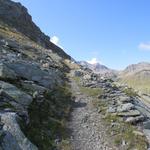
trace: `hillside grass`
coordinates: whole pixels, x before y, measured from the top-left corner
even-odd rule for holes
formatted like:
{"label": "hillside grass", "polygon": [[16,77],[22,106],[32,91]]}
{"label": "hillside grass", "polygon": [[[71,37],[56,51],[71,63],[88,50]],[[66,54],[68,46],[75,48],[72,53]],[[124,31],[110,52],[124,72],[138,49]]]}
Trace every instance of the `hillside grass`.
{"label": "hillside grass", "polygon": [[103,92],[104,91],[100,88],[95,88],[85,87],[80,84],[80,79],[81,78],[77,77],[72,78],[75,80],[79,87],[81,92],[87,95],[88,96],[92,97],[96,97],[102,94]]}
{"label": "hillside grass", "polygon": [[123,84],[126,84],[130,87],[141,92],[146,94],[150,94],[150,78],[148,79],[149,78],[145,79],[147,78],[140,79],[136,78],[131,78],[127,79],[120,79],[119,82]]}

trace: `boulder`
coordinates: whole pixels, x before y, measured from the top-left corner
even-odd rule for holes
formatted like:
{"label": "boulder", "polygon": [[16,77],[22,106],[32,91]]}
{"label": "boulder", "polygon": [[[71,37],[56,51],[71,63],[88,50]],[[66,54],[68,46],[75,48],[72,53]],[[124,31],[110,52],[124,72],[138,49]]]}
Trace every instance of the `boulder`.
{"label": "boulder", "polygon": [[134,124],[138,122],[142,121],[146,118],[144,116],[140,115],[141,116],[133,117],[129,117],[124,121],[128,123]]}
{"label": "boulder", "polygon": [[143,131],[146,136],[146,137],[149,143],[150,141],[150,130],[148,129],[144,129]]}
{"label": "boulder", "polygon": [[127,103],[123,104],[122,103],[119,107],[118,105],[117,112],[125,112],[135,108],[135,106],[131,103]]}
{"label": "boulder", "polygon": [[125,117],[131,117],[134,116],[132,117],[136,116],[140,116],[142,114],[137,110],[130,110],[127,112],[123,112],[117,113],[118,116]]}
{"label": "boulder", "polygon": [[75,70],[74,73],[75,78],[76,77],[80,77],[83,76],[83,72],[79,70]]}
{"label": "boulder", "polygon": [[120,103],[124,103],[131,102],[131,98],[126,96],[123,96],[123,95],[119,97],[119,101]]}
{"label": "boulder", "polygon": [[14,80],[18,78],[17,77],[14,71],[6,66],[4,63],[0,63],[0,78],[3,79],[10,79]]}
{"label": "boulder", "polygon": [[54,69],[49,69],[49,71],[43,70],[38,66],[35,64],[33,64],[25,62],[13,62],[15,63],[8,64],[6,65],[10,68],[14,70],[17,75],[18,76],[25,79],[36,82],[38,84],[43,86],[47,88],[53,88],[56,84],[56,82],[61,82],[61,81],[60,77],[59,77],[61,73],[58,71]]}
{"label": "boulder", "polygon": [[21,85],[23,88],[24,89],[27,91],[28,91],[28,93],[32,95],[33,93],[37,91],[39,94],[44,94],[47,90],[48,92],[48,89],[42,86],[40,86],[34,83],[25,81],[20,83],[22,84]]}
{"label": "boulder", "polygon": [[116,111],[116,107],[112,107],[110,106],[107,110],[108,113],[115,113]]}
{"label": "boulder", "polygon": [[88,80],[92,79],[91,78],[91,75],[89,74],[87,74],[83,76],[83,79]]}
{"label": "boulder", "polygon": [[2,149],[5,150],[38,150],[38,148],[34,145],[26,138],[24,134],[21,130],[17,121],[17,117],[16,113],[9,113],[11,112],[7,113],[0,114],[1,118],[1,122],[5,125],[3,125],[3,130],[5,131],[5,135],[3,137],[1,144]]}
{"label": "boulder", "polygon": [[14,104],[18,104],[21,105],[26,108],[27,108],[32,101],[32,97],[24,92],[18,89],[18,88],[11,84],[1,81],[0,82],[1,95],[7,97],[9,100],[10,98],[10,103],[15,106],[17,106]]}
{"label": "boulder", "polygon": [[150,129],[150,120],[149,120],[145,122],[143,124],[144,129]]}

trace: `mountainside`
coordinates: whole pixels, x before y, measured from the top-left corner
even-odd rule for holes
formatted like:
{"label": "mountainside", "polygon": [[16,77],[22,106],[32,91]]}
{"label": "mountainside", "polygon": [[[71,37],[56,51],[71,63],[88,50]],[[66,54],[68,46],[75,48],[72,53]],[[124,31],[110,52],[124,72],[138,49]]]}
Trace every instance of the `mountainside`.
{"label": "mountainside", "polygon": [[0,149],[7,150],[35,150],[39,149],[42,150],[55,149],[58,145],[56,141],[65,140],[67,135],[65,132],[66,129],[65,122],[69,114],[71,106],[71,95],[66,75],[70,70],[69,66],[70,62],[70,56],[65,53],[62,49],[50,42],[48,37],[44,35],[41,31],[32,21],[31,16],[27,13],[27,9],[19,3],[16,3],[9,0],[0,0]]}
{"label": "mountainside", "polygon": [[122,83],[126,83],[130,86],[136,89],[145,93],[150,93],[150,85],[149,87],[150,83],[150,63],[142,62],[141,63],[135,64],[128,66],[125,70],[120,73],[119,77]]}
{"label": "mountainside", "polygon": [[117,73],[117,71],[110,69],[109,68],[105,66],[100,64],[100,63],[91,64],[85,61],[79,61],[78,64],[82,65],[82,66],[90,69],[94,72],[106,77],[115,77]]}
{"label": "mountainside", "polygon": [[0,27],[1,29],[4,25],[6,28],[6,25],[12,29],[14,29],[19,32],[26,36],[31,40],[37,43],[43,47],[47,49],[51,49],[52,51],[56,53],[62,57],[62,56],[65,58],[70,58],[70,56],[66,54],[63,50],[51,42],[50,41],[50,37],[46,36],[35,24],[32,20],[32,18],[28,13],[27,9],[19,3],[16,3],[10,0],[0,0]]}
{"label": "mountainside", "polygon": [[142,63],[134,64],[130,65],[127,67],[126,68],[122,73],[125,75],[128,75],[133,73],[134,74],[144,70],[149,70],[150,68],[150,63],[146,62],[140,62]]}

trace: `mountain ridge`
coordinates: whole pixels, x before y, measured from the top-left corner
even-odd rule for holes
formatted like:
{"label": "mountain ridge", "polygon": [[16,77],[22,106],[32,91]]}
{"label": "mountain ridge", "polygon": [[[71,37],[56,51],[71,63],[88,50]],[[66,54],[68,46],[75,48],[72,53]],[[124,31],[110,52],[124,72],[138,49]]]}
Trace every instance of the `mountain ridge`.
{"label": "mountain ridge", "polygon": [[71,59],[69,55],[64,52],[61,48],[51,42],[50,41],[50,37],[44,34],[40,29],[32,20],[32,19],[31,15],[28,14],[28,10],[18,2],[14,2],[10,0],[0,0],[1,5],[0,6],[0,24],[1,24],[5,23],[5,27],[7,25],[12,28],[16,29],[17,31],[22,33],[22,34],[26,36],[35,42],[36,42],[42,46],[43,47],[47,49],[51,49],[52,50],[58,54],[64,57],[64,58]]}
{"label": "mountain ridge", "polygon": [[107,77],[115,77],[117,72],[118,71],[109,68],[104,65],[103,65],[99,63],[97,63],[91,64],[86,61],[78,61],[77,63],[84,67],[91,69],[93,72]]}

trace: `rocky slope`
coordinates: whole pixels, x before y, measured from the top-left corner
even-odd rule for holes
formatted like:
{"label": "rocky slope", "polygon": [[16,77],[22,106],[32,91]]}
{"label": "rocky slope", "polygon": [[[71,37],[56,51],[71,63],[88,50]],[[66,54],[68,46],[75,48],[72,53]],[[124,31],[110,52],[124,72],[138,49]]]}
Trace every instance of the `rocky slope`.
{"label": "rocky slope", "polygon": [[52,149],[56,149],[60,145],[62,140],[66,138],[65,128],[65,121],[69,115],[71,104],[71,95],[68,88],[69,87],[66,74],[70,69],[67,64],[70,62],[70,57],[60,48],[50,42],[48,37],[44,35],[36,25],[32,21],[31,16],[27,13],[27,9],[19,3],[16,3],[9,0],[0,0],[0,149],[7,150],[35,150],[39,149],[43,150]]}

